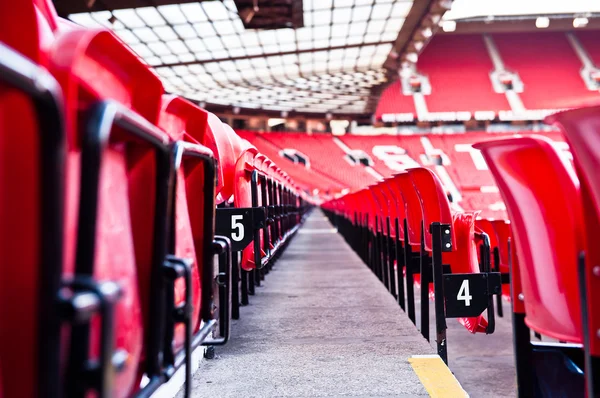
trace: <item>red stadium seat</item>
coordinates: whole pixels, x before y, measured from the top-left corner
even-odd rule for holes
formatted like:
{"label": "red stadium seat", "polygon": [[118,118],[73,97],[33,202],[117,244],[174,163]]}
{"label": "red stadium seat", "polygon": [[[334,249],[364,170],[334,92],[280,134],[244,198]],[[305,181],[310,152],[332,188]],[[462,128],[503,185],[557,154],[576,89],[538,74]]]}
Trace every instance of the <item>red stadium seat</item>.
{"label": "red stadium seat", "polygon": [[[126,288],[116,310],[116,349],[128,352],[127,365],[115,378],[114,396],[126,396],[138,388],[139,378],[143,370],[139,365],[142,353],[143,333],[150,341],[156,334],[155,323],[164,321],[152,309],[157,305],[155,280],[153,276],[162,265],[167,251],[164,229],[168,224],[166,202],[169,164],[167,153],[168,136],[153,126],[158,120],[162,90],[160,81],[137,57],[109,32],[94,30],[73,30],[59,35],[51,57],[52,71],[62,85],[67,105],[67,128],[69,147],[69,162],[67,187],[67,239],[72,242],[77,235],[77,258],[72,258],[71,249],[67,244],[66,265],[78,275],[91,275],[100,280],[106,279],[116,281]],[[72,367],[85,358],[89,346],[92,359],[99,354],[99,326],[94,323],[88,344],[83,334],[71,333],[72,353],[69,363]],[[152,352],[144,355],[158,359],[158,353]],[[70,377],[76,377],[77,369],[71,368]],[[151,346],[152,350],[160,350],[159,346]]]}
{"label": "red stadium seat", "polygon": [[[507,257],[508,239],[510,233],[508,224],[503,220],[493,220],[478,218],[475,223],[476,227],[487,234],[490,240],[490,246],[493,256],[493,264],[496,271],[506,274],[509,274],[509,269]],[[504,283],[502,287],[502,296],[508,300],[510,300],[510,288],[509,284]],[[504,235],[501,240],[494,224],[498,224]],[[499,315],[502,316],[501,307],[501,302],[498,302]]]}
{"label": "red stadium seat", "polygon": [[208,127],[204,136],[204,140],[195,140],[211,149],[218,162],[217,181],[217,195],[216,200],[217,204],[228,203],[234,194],[235,186],[235,166],[240,154],[235,150],[234,146],[229,136],[230,135],[224,124],[213,113],[202,111],[206,113],[207,123]]}
{"label": "red stadium seat", "polygon": [[[64,105],[60,88],[46,70],[2,43],[5,39],[10,39],[5,30],[15,26],[2,20],[0,30],[0,142],[0,253],[2,260],[0,267],[0,328],[0,396],[13,396],[32,397],[47,394],[59,394],[61,390],[59,369],[60,347],[60,319],[55,303],[58,292],[61,287],[64,260],[64,184],[65,158]],[[37,31],[23,25],[23,41],[16,40],[12,42],[36,59],[37,38],[29,40],[27,35],[36,35]],[[0,20],[10,15],[0,6]],[[15,10],[25,4],[15,4]]]}
{"label": "red stadium seat", "polygon": [[[421,203],[423,226],[424,250],[432,254],[433,248],[430,226],[436,222],[451,226],[451,234],[452,250],[443,254],[443,264],[449,264],[452,273],[477,273],[481,271],[477,258],[477,250],[474,227],[476,214],[472,213],[452,214],[448,200],[438,178],[429,170],[424,168],[410,169],[408,173]],[[482,315],[476,318],[461,318],[460,322],[472,333],[481,332],[485,333],[487,329],[487,323]]]}
{"label": "red stadium seat", "polygon": [[[579,185],[570,168],[560,157],[548,139],[533,137],[502,140],[476,144],[476,148],[481,150],[494,176],[506,203],[515,240],[521,291],[512,301],[520,300],[524,302],[525,317],[513,314],[519,388],[531,388],[526,381],[532,380],[522,374],[535,368],[532,362],[524,365],[527,369],[519,366],[519,357],[532,350],[528,339],[516,337],[525,335],[526,326],[541,334],[563,341],[578,343],[583,343],[580,293],[577,270],[578,254],[584,247],[582,222],[579,199]],[[517,271],[513,268],[513,281]],[[542,179],[540,175],[548,176]]]}
{"label": "red stadium seat", "polygon": [[574,159],[578,176],[581,183],[581,194],[583,218],[585,230],[585,257],[584,268],[579,270],[585,277],[585,284],[582,288],[585,309],[584,330],[583,335],[588,337],[584,343],[586,350],[586,369],[592,369],[586,372],[588,383],[588,395],[600,392],[598,372],[598,365],[600,354],[600,338],[596,332],[600,327],[600,296],[598,282],[598,266],[600,259],[600,248],[597,243],[597,229],[600,224],[600,186],[597,175],[600,164],[600,107],[596,106],[558,113],[548,118],[548,122],[556,124],[560,126],[570,146]]}
{"label": "red stadium seat", "polygon": [[[582,227],[578,201],[578,183],[568,171],[549,141],[541,138],[530,137],[487,142],[475,145],[482,151],[499,186],[509,210],[522,276],[526,310],[530,308],[526,320],[529,326],[543,334],[565,341],[581,342],[580,317],[577,282],[576,267],[577,255],[583,247]],[[554,179],[539,179],[541,169],[545,173],[553,173]],[[542,284],[534,275],[549,275]],[[555,291],[564,291],[566,296],[555,296]],[[560,230],[571,232],[562,235]],[[539,234],[546,229],[550,229],[547,233]]]}
{"label": "red stadium seat", "polygon": [[[175,147],[175,170],[176,176],[174,246],[170,250],[177,258],[192,259],[192,328],[195,333],[200,328],[201,284],[203,289],[210,288],[210,282],[203,281],[203,264],[208,264],[212,259],[211,246],[213,238],[213,228],[210,222],[214,216],[214,162],[211,151],[202,146],[183,142],[186,134],[204,141],[202,135],[205,131],[205,112],[190,102],[176,96],[164,95],[162,99],[161,110],[158,126],[168,133],[171,139],[178,142]],[[185,302],[185,282],[179,279],[176,283],[175,298],[175,305],[178,306]],[[178,350],[183,345],[185,328],[184,324],[178,324],[175,333],[175,343]]]}

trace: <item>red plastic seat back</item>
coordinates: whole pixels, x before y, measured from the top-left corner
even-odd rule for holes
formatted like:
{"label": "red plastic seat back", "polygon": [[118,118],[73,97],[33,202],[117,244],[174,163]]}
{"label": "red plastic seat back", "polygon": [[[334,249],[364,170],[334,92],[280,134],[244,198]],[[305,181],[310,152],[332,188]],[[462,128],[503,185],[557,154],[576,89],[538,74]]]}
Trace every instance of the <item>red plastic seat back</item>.
{"label": "red plastic seat back", "polygon": [[[214,183],[205,181],[205,175],[204,164],[196,157],[183,157],[181,166],[177,172],[176,188],[175,227],[175,255],[180,258],[187,258],[195,260],[192,266],[193,327],[196,331],[199,327],[199,318],[201,294],[201,287],[200,278],[202,265],[206,259],[203,255],[205,248],[211,238],[211,232],[206,230],[204,219],[213,215],[203,213],[206,198],[204,197],[205,185]],[[166,131],[173,140],[181,140],[187,135],[202,139],[206,128],[206,113],[192,103],[177,96],[163,95],[162,101],[159,127]],[[185,295],[185,285],[182,279],[176,283],[176,305],[183,303]],[[178,324],[176,332],[176,344],[180,345],[183,341],[184,325]],[[197,150],[209,151],[208,148],[197,146]]]}
{"label": "red plastic seat back", "polygon": [[600,106],[595,106],[558,113],[548,118],[548,122],[554,122],[560,126],[573,154],[574,161],[581,184],[581,193],[583,217],[585,229],[585,243],[586,271],[589,323],[590,346],[592,355],[600,357],[600,337],[596,331],[600,329],[600,283],[593,270],[600,262],[600,247],[598,243],[598,227],[600,223],[600,182],[598,178],[598,170],[600,170]]}
{"label": "red plastic seat back", "polygon": [[[124,137],[122,129],[114,127],[111,142],[103,153],[98,195],[96,246],[94,277],[100,280],[115,280],[123,287],[124,296],[119,302],[116,313],[116,347],[129,352],[128,366],[116,375],[113,394],[120,397],[135,390],[139,382],[139,362],[141,357],[143,334],[142,321],[147,322],[150,315],[150,267],[154,260],[155,242],[156,157],[152,146]],[[51,69],[62,86],[67,106],[67,131],[69,139],[69,154],[67,209],[67,235],[66,266],[72,267],[74,249],[70,246],[77,231],[79,145],[89,119],[88,110],[100,101],[112,100],[135,112],[153,124],[157,124],[163,90],[160,80],[137,56],[110,32],[102,30],[73,30],[60,33],[55,42],[51,58]],[[91,333],[92,356],[98,355],[99,324],[95,323]],[[169,142],[165,134],[155,138],[160,141]]]}
{"label": "red plastic seat back", "polygon": [[[38,368],[40,360],[38,354],[48,347],[40,346],[39,341],[51,339],[53,344],[58,344],[53,330],[48,330],[37,321],[46,317],[41,306],[41,291],[55,289],[62,272],[62,251],[60,247],[63,240],[62,222],[64,189],[62,184],[64,161],[64,130],[54,123],[62,122],[63,114],[50,116],[46,107],[43,112],[52,123],[38,119],[33,101],[21,91],[8,84],[0,82],[0,259],[0,344],[0,377],[3,381],[0,395],[26,397],[41,396],[45,393],[40,390]],[[53,87],[56,94],[61,95],[56,82],[50,83],[50,76],[42,69],[35,69],[22,57],[17,64],[27,76],[29,70],[42,84],[39,89]],[[50,181],[44,174],[54,175],[60,174],[59,181]],[[12,14],[0,14],[0,21]],[[25,31],[31,27],[24,25],[20,28]],[[24,33],[23,39],[28,41],[28,33]],[[57,98],[58,106],[62,107],[61,99]],[[2,48],[2,56],[9,56]],[[16,51],[12,56],[19,57]],[[0,27],[0,32],[7,27]],[[52,303],[46,303],[52,308]]]}
{"label": "red plastic seat back", "polygon": [[[238,208],[245,208],[252,207],[252,173],[256,170],[254,164],[254,159],[258,153],[257,149],[252,148],[243,152],[237,162],[235,168],[235,185],[234,206]],[[243,250],[242,255],[241,267],[246,270],[251,270],[257,267],[255,262],[254,253],[254,244],[252,243]],[[245,233],[252,233],[252,231],[245,231]]]}
{"label": "red plastic seat back", "polygon": [[581,342],[581,318],[577,271],[577,255],[583,247],[578,184],[548,139],[532,137],[493,141],[477,144],[476,148],[481,150],[504,198],[509,214],[519,260],[527,323],[531,328],[545,335],[564,341]]}
{"label": "red plastic seat back", "polygon": [[[441,183],[436,175],[426,168],[417,168],[408,170],[408,174],[412,181],[415,190],[421,203],[422,217],[425,229],[424,238],[425,249],[432,252],[432,236],[429,230],[431,224],[435,222],[452,225],[452,217],[450,209],[450,205]],[[454,230],[452,228],[452,244],[456,250],[456,242]]]}
{"label": "red plastic seat back", "polygon": [[42,66],[47,67],[48,61],[48,53],[54,40],[54,32],[56,29],[55,15],[50,14],[50,9],[54,9],[44,1],[29,1],[28,0],[15,2],[6,1],[0,2],[0,41],[31,60]]}
{"label": "red plastic seat back", "polygon": [[402,196],[405,208],[405,213],[407,221],[409,244],[417,246],[421,245],[421,237],[422,217],[421,202],[408,173],[405,172],[395,175],[394,179],[399,189]]}
{"label": "red plastic seat back", "polygon": [[391,177],[393,178],[386,179],[383,183],[387,188],[390,193],[390,200],[392,201],[395,213],[395,216],[398,220],[399,231],[400,235],[399,239],[404,242],[404,224],[403,222],[406,217],[406,209],[403,197],[399,186],[395,180],[395,177]]}
{"label": "red plastic seat back", "polygon": [[[396,229],[395,227],[396,219],[398,219],[398,231],[400,235],[404,234],[403,233],[403,225],[402,221],[405,217],[399,218],[399,207],[403,207],[403,203],[401,199],[395,193],[392,188],[393,184],[388,180],[384,180],[378,184],[383,193],[387,200],[387,207],[388,214],[390,218],[390,237],[396,238]],[[404,236],[399,236],[402,241]]]}
{"label": "red plastic seat back", "polygon": [[[450,264],[452,273],[466,273],[468,274],[480,272],[477,254],[477,245],[474,238],[475,226],[475,219],[479,213],[454,213],[452,223],[455,242],[453,251],[449,252],[443,253],[443,264]],[[485,333],[487,326],[487,320],[481,315],[477,317],[467,318],[460,318],[459,321],[472,333]]]}
{"label": "red plastic seat back", "polygon": [[[510,222],[503,220],[492,220],[491,223],[496,236],[500,254],[501,269],[505,269],[508,270],[509,258],[508,247],[508,243],[511,236]],[[514,241],[513,244],[513,252],[514,250]]]}
{"label": "red plastic seat back", "polygon": [[217,187],[216,191],[217,195],[217,204],[228,201],[234,193],[235,189],[235,171],[236,165],[239,155],[235,152],[230,140],[225,126],[218,117],[211,113],[206,111],[208,128],[203,141],[197,140],[210,149],[211,149],[218,162],[217,179]]}
{"label": "red plastic seat back", "polygon": [[376,228],[381,232],[387,233],[386,222],[389,212],[389,204],[387,198],[384,193],[380,185],[369,186],[369,190],[372,196],[375,205],[374,208],[375,214],[373,215],[377,217],[377,223]]}

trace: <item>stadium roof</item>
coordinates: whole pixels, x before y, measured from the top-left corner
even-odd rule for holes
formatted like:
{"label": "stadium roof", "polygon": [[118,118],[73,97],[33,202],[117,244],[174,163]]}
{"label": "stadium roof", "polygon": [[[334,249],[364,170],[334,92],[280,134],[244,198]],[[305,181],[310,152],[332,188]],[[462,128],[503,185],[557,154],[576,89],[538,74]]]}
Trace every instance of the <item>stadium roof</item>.
{"label": "stadium roof", "polygon": [[413,5],[412,0],[303,0],[303,27],[295,29],[270,29],[264,30],[246,29],[233,0],[225,0],[77,13],[68,15],[71,20],[85,26],[104,26],[110,28],[157,72],[163,80],[166,90],[206,104],[224,105],[242,108],[320,113],[343,113],[358,114],[366,112],[371,89],[387,81],[383,66]]}

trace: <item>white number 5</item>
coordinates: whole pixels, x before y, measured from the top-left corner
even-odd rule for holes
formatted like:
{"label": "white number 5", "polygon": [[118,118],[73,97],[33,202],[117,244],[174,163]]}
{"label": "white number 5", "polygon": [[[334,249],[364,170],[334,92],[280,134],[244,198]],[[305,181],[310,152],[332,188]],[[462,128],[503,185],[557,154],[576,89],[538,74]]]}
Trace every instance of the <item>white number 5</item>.
{"label": "white number 5", "polygon": [[457,296],[457,300],[462,300],[465,302],[465,306],[470,306],[470,302],[472,298],[472,297],[469,293],[469,282],[466,278],[462,283]]}
{"label": "white number 5", "polygon": [[[240,222],[239,221],[243,220],[243,215],[232,215],[231,225],[232,231],[232,233],[231,238],[235,241],[239,241],[243,240],[244,236],[244,225]],[[237,232],[234,231],[237,230]]]}

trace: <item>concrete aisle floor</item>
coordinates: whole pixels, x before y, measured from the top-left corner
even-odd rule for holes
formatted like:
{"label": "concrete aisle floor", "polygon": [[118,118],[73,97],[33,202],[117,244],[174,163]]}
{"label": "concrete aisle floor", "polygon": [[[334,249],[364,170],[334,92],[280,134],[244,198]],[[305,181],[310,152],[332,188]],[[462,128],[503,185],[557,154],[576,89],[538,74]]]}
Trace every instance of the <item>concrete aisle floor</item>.
{"label": "concrete aisle floor", "polygon": [[315,210],[293,240],[250,302],[249,306],[241,308],[241,319],[233,324],[232,339],[227,346],[216,348],[216,359],[202,361],[193,379],[193,397],[294,397],[319,396],[404,397],[427,396],[425,389],[407,361],[413,355],[431,354],[435,352],[400,309],[393,298],[379,281],[346,244],[319,210]]}

